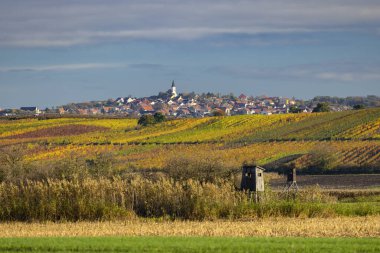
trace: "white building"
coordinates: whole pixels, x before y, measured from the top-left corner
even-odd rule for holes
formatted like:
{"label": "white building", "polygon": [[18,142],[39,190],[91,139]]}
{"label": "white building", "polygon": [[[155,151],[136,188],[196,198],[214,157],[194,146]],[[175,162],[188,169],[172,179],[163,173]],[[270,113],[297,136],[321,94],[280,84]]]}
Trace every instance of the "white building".
{"label": "white building", "polygon": [[171,89],[171,96],[172,94],[171,98],[173,98],[177,97],[176,87],[173,79]]}

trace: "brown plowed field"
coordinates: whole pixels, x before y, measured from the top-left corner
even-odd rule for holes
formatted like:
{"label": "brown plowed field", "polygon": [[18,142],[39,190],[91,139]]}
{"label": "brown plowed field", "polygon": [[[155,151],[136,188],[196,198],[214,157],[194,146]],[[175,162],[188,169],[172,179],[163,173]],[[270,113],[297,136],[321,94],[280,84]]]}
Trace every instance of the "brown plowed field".
{"label": "brown plowed field", "polygon": [[[302,187],[312,186],[317,184],[323,188],[330,189],[338,189],[336,188],[345,189],[360,189],[365,188],[380,187],[380,174],[344,174],[340,175],[297,175],[297,186]],[[270,182],[271,187],[279,189],[284,187],[286,183],[286,177],[273,179]]]}
{"label": "brown plowed field", "polygon": [[85,133],[99,131],[104,131],[109,129],[105,127],[104,127],[85,125],[67,125],[63,126],[59,126],[41,129],[28,132],[21,134],[10,136],[5,137],[2,139],[18,139],[31,138],[52,137],[67,136],[83,134]]}

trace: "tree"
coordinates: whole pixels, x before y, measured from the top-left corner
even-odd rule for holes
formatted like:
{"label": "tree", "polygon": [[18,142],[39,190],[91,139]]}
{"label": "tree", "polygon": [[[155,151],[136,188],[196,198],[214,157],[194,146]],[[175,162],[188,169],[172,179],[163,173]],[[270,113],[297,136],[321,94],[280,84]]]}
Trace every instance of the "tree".
{"label": "tree", "polygon": [[138,124],[144,126],[151,125],[155,123],[155,119],[154,116],[150,115],[144,115],[140,117],[138,121]]}
{"label": "tree", "polygon": [[322,102],[323,103],[318,103],[316,107],[313,110],[313,112],[329,112],[330,110],[330,108],[328,103]]}
{"label": "tree", "polygon": [[113,172],[114,160],[114,156],[110,153],[100,153],[99,155],[98,153],[94,159],[88,159],[84,162],[86,162],[86,166],[90,175],[91,175],[96,178],[103,177],[111,177]]}
{"label": "tree", "polygon": [[30,165],[25,159],[25,151],[26,147],[22,145],[21,146],[17,146],[5,147],[0,149],[0,182],[5,181],[21,181],[26,179],[31,169]]}
{"label": "tree", "polygon": [[316,171],[317,172],[323,173],[324,171],[332,169],[336,167],[338,163],[337,151],[333,146],[326,144],[319,144],[319,145],[314,147],[314,148],[310,153],[310,161],[312,165],[311,165]]}
{"label": "tree", "polygon": [[225,116],[225,112],[224,111],[219,109],[215,109],[214,111],[213,109],[212,116]]}
{"label": "tree", "polygon": [[232,100],[236,100],[238,98],[234,95],[235,94],[231,92],[231,93],[228,94],[230,95],[227,95],[228,98]]}
{"label": "tree", "polygon": [[357,110],[364,109],[365,109],[365,105],[361,104],[357,104],[353,106],[353,109]]}
{"label": "tree", "polygon": [[290,106],[289,111],[291,113],[300,113],[301,112],[301,108],[300,110],[297,106]]}
{"label": "tree", "polygon": [[172,178],[177,181],[192,179],[202,182],[209,182],[214,183],[218,178],[227,179],[231,174],[231,170],[217,157],[211,156],[205,153],[204,154],[182,153],[179,155],[172,156],[167,159],[164,171]]}
{"label": "tree", "polygon": [[165,115],[164,115],[161,113],[160,112],[156,112],[153,117],[154,117],[155,123],[157,123],[164,122],[166,119]]}

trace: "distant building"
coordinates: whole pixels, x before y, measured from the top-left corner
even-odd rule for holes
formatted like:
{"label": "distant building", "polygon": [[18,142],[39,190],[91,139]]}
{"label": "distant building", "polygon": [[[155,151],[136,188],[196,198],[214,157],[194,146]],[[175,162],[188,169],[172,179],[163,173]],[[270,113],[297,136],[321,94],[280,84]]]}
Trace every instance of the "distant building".
{"label": "distant building", "polygon": [[39,114],[42,112],[36,107],[21,107],[20,109],[21,111],[30,112],[35,114]]}
{"label": "distant building", "polygon": [[245,94],[241,94],[238,98],[242,101],[246,102],[247,100],[247,96]]}
{"label": "distant building", "polygon": [[173,79],[171,89],[171,98],[173,98],[177,97],[176,87]]}

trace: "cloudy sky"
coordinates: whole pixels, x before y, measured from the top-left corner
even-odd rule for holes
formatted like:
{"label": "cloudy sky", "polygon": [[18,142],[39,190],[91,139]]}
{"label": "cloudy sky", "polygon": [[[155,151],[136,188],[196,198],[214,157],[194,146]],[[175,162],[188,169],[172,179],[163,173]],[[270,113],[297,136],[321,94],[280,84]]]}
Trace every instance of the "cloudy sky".
{"label": "cloudy sky", "polygon": [[112,98],[129,95],[138,96],[154,95],[169,88],[173,78],[176,82],[178,91],[213,92],[254,95],[293,96],[306,99],[319,95],[345,96],[374,94],[380,96],[380,0],[253,0],[249,1],[201,0],[139,0],[133,1],[121,0],[0,0],[0,108],[36,105],[40,107],[58,105],[74,102]]}

